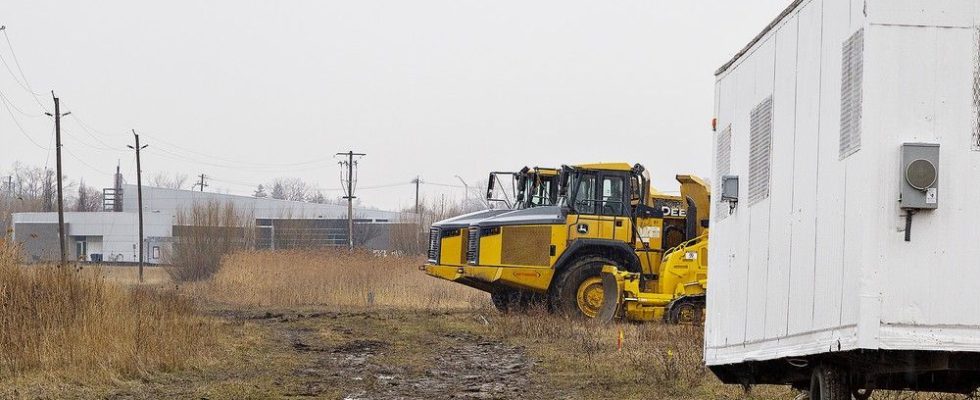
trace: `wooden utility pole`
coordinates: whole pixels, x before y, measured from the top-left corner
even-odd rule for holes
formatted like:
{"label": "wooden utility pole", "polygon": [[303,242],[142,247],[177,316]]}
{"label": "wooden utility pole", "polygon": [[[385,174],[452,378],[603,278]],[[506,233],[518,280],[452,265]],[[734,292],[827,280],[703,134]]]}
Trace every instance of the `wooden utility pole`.
{"label": "wooden utility pole", "polygon": [[126,146],[135,150],[136,154],[137,178],[137,196],[138,208],[139,254],[138,258],[139,276],[139,282],[144,283],[144,234],[143,211],[141,175],[141,161],[140,156],[141,150],[149,146],[147,145],[140,145],[139,137],[137,133],[133,130],[135,141],[135,146]]}
{"label": "wooden utility pole", "polygon": [[419,176],[418,176],[411,182],[415,184],[415,212],[416,216],[418,216],[420,212],[420,204],[419,200],[420,186],[421,181]]}
{"label": "wooden utility pole", "polygon": [[203,174],[199,175],[200,180],[199,183],[196,183],[195,186],[200,186],[200,190],[202,193],[204,189],[207,185],[208,186],[205,182],[206,175],[202,173]]}
{"label": "wooden utility pole", "polygon": [[346,156],[347,160],[340,162],[341,166],[346,168],[347,172],[346,185],[347,192],[344,198],[348,200],[348,238],[349,250],[353,250],[354,246],[353,229],[353,199],[355,199],[354,192],[355,185],[354,170],[356,168],[357,162],[353,157],[362,157],[367,154],[361,153],[356,153],[352,151],[349,151],[345,153],[337,153],[338,156]]}
{"label": "wooden utility pole", "polygon": [[49,116],[53,116],[55,120],[56,148],[57,200],[59,227],[60,261],[60,266],[67,266],[67,255],[66,236],[64,218],[63,195],[63,178],[61,149],[62,147],[60,121],[61,117],[71,114],[70,112],[63,115],[60,111],[60,101],[52,90],[52,95],[54,103],[54,114],[46,113]]}

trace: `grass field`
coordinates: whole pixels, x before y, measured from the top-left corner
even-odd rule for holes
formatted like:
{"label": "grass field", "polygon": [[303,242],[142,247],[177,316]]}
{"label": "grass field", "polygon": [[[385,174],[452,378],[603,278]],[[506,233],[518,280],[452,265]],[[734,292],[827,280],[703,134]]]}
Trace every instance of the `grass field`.
{"label": "grass field", "polygon": [[[393,398],[794,399],[798,394],[784,387],[759,387],[747,394],[739,387],[722,385],[702,364],[701,333],[697,328],[657,324],[604,326],[557,317],[540,310],[522,314],[499,315],[481,292],[425,276],[417,270],[419,259],[337,251],[307,252],[245,252],[226,257],[216,276],[200,282],[178,285],[170,282],[164,270],[146,269],[147,285],[136,285],[135,267],[111,267],[62,270],[50,267],[17,267],[8,260],[0,269],[0,283],[8,304],[27,305],[26,293],[42,293],[45,318],[32,323],[32,316],[7,305],[0,309],[0,343],[4,350],[0,365],[0,398],[207,398],[211,399],[270,398],[384,399]],[[962,397],[881,393],[875,399],[949,399]],[[617,343],[621,331],[624,338],[621,350]]]}

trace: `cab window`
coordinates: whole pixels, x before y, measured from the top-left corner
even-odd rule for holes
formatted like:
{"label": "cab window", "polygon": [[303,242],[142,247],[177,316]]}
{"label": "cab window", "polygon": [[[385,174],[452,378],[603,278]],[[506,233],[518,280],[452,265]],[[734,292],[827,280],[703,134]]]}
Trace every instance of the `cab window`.
{"label": "cab window", "polygon": [[596,177],[593,175],[581,175],[578,180],[575,195],[575,210],[580,214],[596,214]]}
{"label": "cab window", "polygon": [[622,177],[616,176],[604,176],[602,183],[602,195],[600,204],[602,215],[622,215],[624,208],[624,182]]}

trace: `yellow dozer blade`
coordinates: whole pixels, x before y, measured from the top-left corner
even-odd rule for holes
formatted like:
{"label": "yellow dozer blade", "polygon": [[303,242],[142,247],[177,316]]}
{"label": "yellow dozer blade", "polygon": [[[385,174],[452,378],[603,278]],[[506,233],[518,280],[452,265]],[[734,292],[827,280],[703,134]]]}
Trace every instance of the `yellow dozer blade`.
{"label": "yellow dozer blade", "polygon": [[624,285],[623,274],[614,266],[604,266],[602,272],[603,302],[596,320],[601,323],[610,323],[617,319],[621,314],[623,299],[623,291]]}

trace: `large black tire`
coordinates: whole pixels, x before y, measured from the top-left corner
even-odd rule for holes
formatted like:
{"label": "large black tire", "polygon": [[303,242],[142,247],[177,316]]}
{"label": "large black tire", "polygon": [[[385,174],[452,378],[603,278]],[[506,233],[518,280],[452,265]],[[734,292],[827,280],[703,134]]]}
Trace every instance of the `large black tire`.
{"label": "large black tire", "polygon": [[[606,265],[614,265],[620,267],[619,263],[602,256],[586,256],[574,261],[557,276],[550,292],[550,299],[551,309],[559,314],[571,317],[590,319],[597,317],[602,304],[602,291],[601,270]],[[584,293],[580,293],[580,289],[584,289]],[[585,283],[588,287],[582,287]]]}
{"label": "large black tire", "polygon": [[703,326],[705,313],[705,300],[704,296],[689,296],[680,298],[669,304],[665,315],[665,319],[668,324],[677,325],[682,325]]}
{"label": "large black tire", "polygon": [[847,379],[845,371],[841,368],[830,365],[821,365],[813,369],[811,380],[809,395],[809,400],[852,400],[851,391]]}
{"label": "large black tire", "polygon": [[520,297],[520,293],[514,290],[508,289],[501,289],[491,293],[491,299],[492,303],[497,310],[502,313],[508,313],[515,310],[519,307]]}
{"label": "large black tire", "polygon": [[497,310],[503,313],[516,312],[525,312],[530,310],[543,302],[541,295],[534,293],[506,288],[508,289],[499,289],[491,294],[491,299],[492,303]]}
{"label": "large black tire", "polygon": [[854,400],[869,400],[875,391],[868,389],[853,389],[852,394]]}

